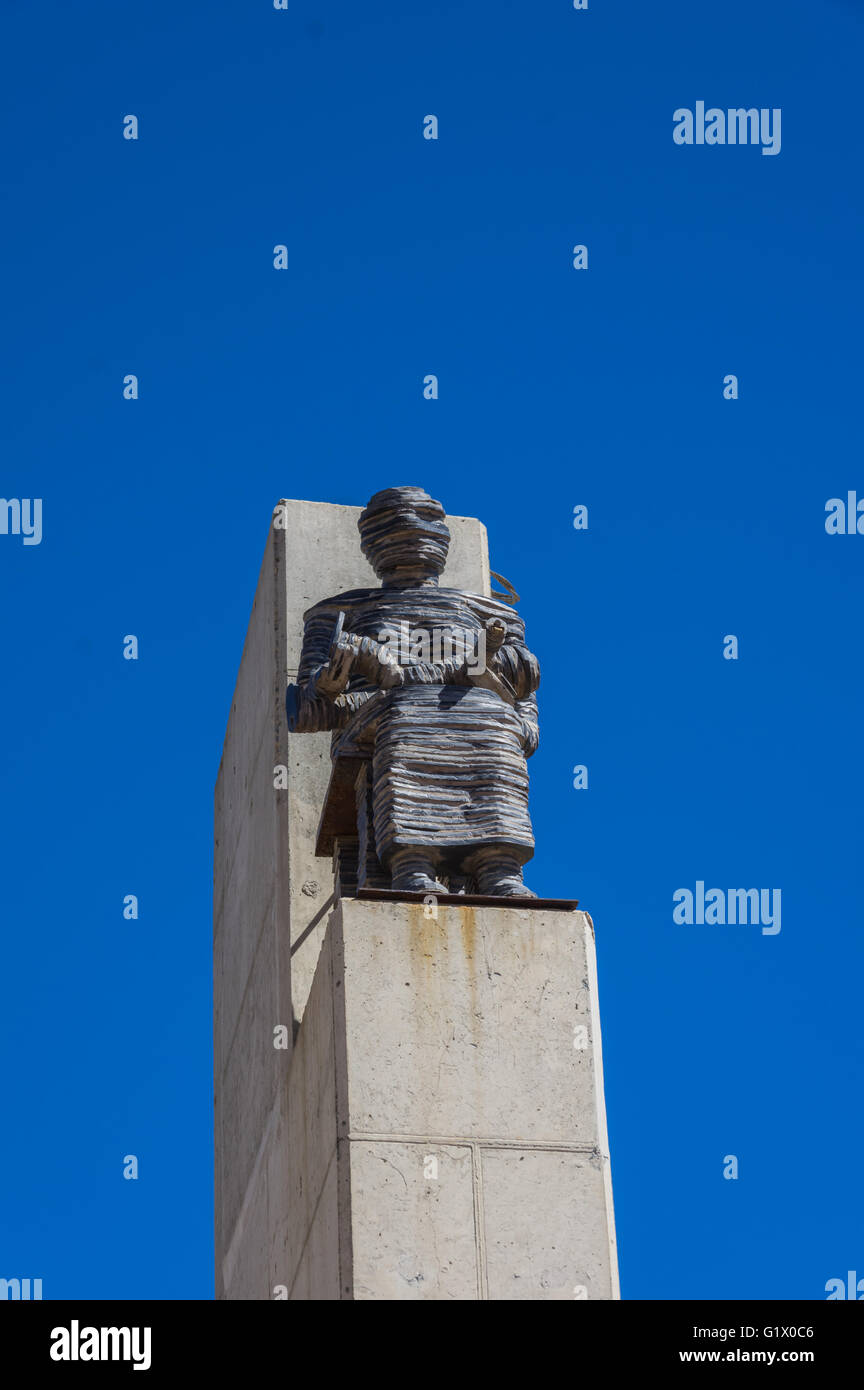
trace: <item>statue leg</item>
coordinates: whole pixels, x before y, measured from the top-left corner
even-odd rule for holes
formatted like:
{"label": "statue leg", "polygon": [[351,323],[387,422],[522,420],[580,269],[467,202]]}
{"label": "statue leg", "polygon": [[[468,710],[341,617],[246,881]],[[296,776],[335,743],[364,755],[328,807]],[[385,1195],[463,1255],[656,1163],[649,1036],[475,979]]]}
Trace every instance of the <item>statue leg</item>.
{"label": "statue leg", "polygon": [[432,855],[421,847],[408,847],[395,850],[390,857],[388,866],[392,875],[392,887],[394,891],[409,892],[419,892],[433,894],[446,894],[448,889],[435,878],[435,870]]}
{"label": "statue leg", "polygon": [[538,896],[523,884],[522,865],[518,854],[506,846],[489,846],[475,852],[463,866],[475,877],[478,892],[482,895],[509,897],[535,897]]}

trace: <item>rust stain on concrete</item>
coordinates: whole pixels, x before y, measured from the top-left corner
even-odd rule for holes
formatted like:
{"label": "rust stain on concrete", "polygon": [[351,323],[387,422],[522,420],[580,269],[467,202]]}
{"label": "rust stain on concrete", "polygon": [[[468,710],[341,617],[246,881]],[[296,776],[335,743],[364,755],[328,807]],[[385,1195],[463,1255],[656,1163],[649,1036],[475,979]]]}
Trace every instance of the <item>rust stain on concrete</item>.
{"label": "rust stain on concrete", "polygon": [[431,913],[427,915],[424,904],[409,904],[409,950],[418,978],[422,976],[425,986],[430,986],[436,974],[436,957],[440,954],[442,947],[442,938],[440,924]]}
{"label": "rust stain on concrete", "polygon": [[477,988],[477,925],[474,908],[470,906],[462,906],[456,909],[459,916],[459,924],[466,964],[470,993],[470,1010],[471,1014],[470,1025],[473,1031],[479,1023]]}

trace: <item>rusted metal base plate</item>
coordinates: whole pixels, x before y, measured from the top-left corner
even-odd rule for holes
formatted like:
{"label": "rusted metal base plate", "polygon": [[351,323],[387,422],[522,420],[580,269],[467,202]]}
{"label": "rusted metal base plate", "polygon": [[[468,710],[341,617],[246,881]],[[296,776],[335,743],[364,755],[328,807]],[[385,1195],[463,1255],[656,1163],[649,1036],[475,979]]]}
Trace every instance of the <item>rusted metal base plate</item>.
{"label": "rusted metal base plate", "polygon": [[578,900],[541,898],[496,896],[492,895],[407,892],[399,892],[391,889],[369,888],[359,888],[353,896],[366,901],[378,901],[407,902],[423,904],[431,898],[439,905],[495,907],[550,911],[572,911],[578,908]]}

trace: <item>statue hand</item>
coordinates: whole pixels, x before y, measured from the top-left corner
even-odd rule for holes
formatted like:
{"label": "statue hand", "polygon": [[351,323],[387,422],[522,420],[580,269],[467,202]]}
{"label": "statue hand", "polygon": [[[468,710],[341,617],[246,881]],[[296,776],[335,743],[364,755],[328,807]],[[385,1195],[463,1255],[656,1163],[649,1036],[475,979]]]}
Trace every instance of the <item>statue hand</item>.
{"label": "statue hand", "polygon": [[494,655],[504,643],[507,632],[506,624],[498,617],[488,619],[485,625],[485,635],[487,654]]}
{"label": "statue hand", "polygon": [[370,637],[358,637],[352,635],[351,639],[355,646],[355,668],[366,680],[382,689],[388,690],[404,684],[404,673],[388,645],[381,643]]}
{"label": "statue hand", "polygon": [[332,647],[328,664],[320,669],[315,682],[315,692],[330,700],[334,699],[345,690],[353,672],[356,655],[356,648],[343,634]]}

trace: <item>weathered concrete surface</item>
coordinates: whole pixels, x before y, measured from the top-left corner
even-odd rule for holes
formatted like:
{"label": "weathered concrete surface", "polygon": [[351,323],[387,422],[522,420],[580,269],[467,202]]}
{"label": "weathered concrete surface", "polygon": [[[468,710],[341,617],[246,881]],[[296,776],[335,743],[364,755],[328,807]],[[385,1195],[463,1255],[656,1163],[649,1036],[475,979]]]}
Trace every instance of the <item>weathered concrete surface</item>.
{"label": "weathered concrete surface", "polygon": [[[216,1161],[216,1297],[258,1298],[267,1296],[266,1270],[262,1280],[256,1252],[268,1228],[266,1173],[260,1151],[281,1081],[286,1077],[290,1053],[273,1048],[273,1028],[281,1020],[291,1025],[290,960],[288,935],[279,928],[284,889],[281,867],[287,862],[286,812],[273,791],[273,759],[277,712],[278,645],[276,639],[278,608],[276,546],[271,534],[263,562],[234,696],[215,798],[214,905],[214,1113]],[[228,1287],[225,1283],[225,1254],[231,1249]]]}
{"label": "weathered concrete surface", "polygon": [[476,1249],[473,1158],[470,1146],[409,1142],[367,1141],[357,1139],[350,1142],[350,1178],[353,1197],[351,1214],[354,1257],[353,1300],[476,1300],[479,1296]]}
{"label": "weathered concrete surface", "polygon": [[293,1300],[606,1300],[619,1297],[596,1001],[593,930],[586,913],[442,905],[435,921],[420,906],[344,899],[332,913],[295,1052],[285,1115],[274,1136],[271,1189],[288,1188],[288,1213],[273,1230],[271,1282]]}
{"label": "weathered concrete surface", "polygon": [[[214,1109],[216,1160],[216,1297],[239,1298],[272,1297],[273,1269],[260,1278],[260,1249],[270,1250],[272,1233],[284,1227],[290,1207],[283,1145],[291,1037],[302,1019],[317,963],[334,889],[329,863],[314,856],[315,836],[330,772],[328,734],[288,740],[284,712],[285,687],[296,674],[302,633],[302,612],[320,597],[376,582],[359,549],[356,522],[362,508],[298,501],[277,503],[269,533],[230,715],[215,797],[214,923]],[[488,594],[489,576],[485,527],[471,518],[448,518],[452,539],[450,559],[441,583]],[[328,1240],[326,1223],[317,1225],[302,1274],[305,1287],[320,1289],[321,1244]],[[285,1025],[290,1045],[284,1051],[273,1047],[274,1027]],[[284,789],[276,790],[276,769],[281,767]]]}
{"label": "weathered concrete surface", "polygon": [[534,909],[438,906],[436,920],[425,917],[422,904],[403,904],[395,921],[391,903],[347,900],[342,904],[344,968],[346,979],[346,1030],[351,1050],[351,1124],[368,1132],[452,1135],[474,1138],[500,1136],[536,1144],[562,1141],[592,1147],[600,1142],[598,1099],[592,1050],[573,1046],[579,1024],[590,1028],[588,925],[582,912],[541,912]]}
{"label": "weathered concrete surface", "polygon": [[339,1299],[339,1245],[337,1235],[336,1173],[337,1148],[336,1063],[334,1028],[334,995],[330,941],[325,941],[294,1053],[288,1086],[283,1089],[278,1119],[269,1153],[269,1189],[271,1196],[270,1242],[271,1288],[284,1288],[291,1298]]}
{"label": "weathered concrete surface", "polygon": [[587,914],[508,908],[438,906],[436,921],[419,906],[344,899],[331,917],[340,1163],[346,1168],[351,1200],[345,1228],[342,1282],[354,1299],[609,1299],[619,1297],[602,1075],[593,930]]}
{"label": "weathered concrete surface", "polygon": [[571,1301],[575,1298],[607,1300],[618,1296],[609,1229],[611,1206],[608,1178],[608,1157],[558,1149],[499,1148],[483,1147],[481,1155],[488,1297],[493,1300],[526,1300]]}

